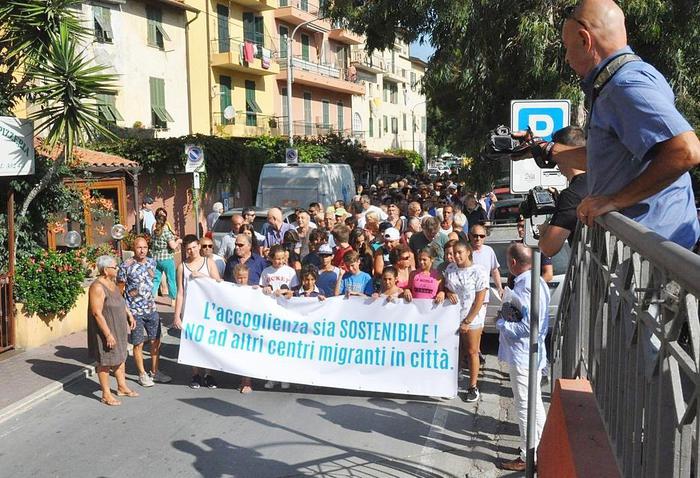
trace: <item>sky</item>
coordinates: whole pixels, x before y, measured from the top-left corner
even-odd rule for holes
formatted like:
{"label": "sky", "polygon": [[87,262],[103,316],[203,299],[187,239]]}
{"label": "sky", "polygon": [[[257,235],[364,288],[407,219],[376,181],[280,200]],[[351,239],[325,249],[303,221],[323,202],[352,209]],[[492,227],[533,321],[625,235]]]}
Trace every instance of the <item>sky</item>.
{"label": "sky", "polygon": [[410,44],[411,55],[419,58],[427,62],[434,51],[434,49],[431,45],[427,43],[420,45],[418,41],[417,41]]}

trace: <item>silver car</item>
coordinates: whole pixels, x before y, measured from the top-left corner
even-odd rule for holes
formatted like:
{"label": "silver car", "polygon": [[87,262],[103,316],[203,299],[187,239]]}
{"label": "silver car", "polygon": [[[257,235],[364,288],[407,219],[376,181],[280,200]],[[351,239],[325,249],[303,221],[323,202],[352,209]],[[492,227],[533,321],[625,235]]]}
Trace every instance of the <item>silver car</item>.
{"label": "silver car", "polygon": [[[491,227],[489,235],[485,240],[485,244],[490,246],[494,251],[500,265],[499,271],[502,279],[503,287],[507,284],[509,273],[507,266],[506,253],[508,246],[514,241],[519,239],[516,225],[510,224],[508,225]],[[570,247],[566,242],[559,253],[552,258],[554,273],[552,280],[548,282],[551,296],[549,308],[549,329],[553,326],[557,313],[570,254]],[[491,277],[490,299],[485,319],[484,333],[494,334],[499,332],[496,326],[496,318],[501,307],[502,303]]]}

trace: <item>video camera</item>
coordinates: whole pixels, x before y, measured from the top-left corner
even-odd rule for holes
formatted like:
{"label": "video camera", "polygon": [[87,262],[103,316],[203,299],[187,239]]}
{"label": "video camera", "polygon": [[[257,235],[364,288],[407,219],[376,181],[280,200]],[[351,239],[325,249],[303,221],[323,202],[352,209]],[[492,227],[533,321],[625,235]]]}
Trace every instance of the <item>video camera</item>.
{"label": "video camera", "polygon": [[540,186],[536,186],[528,192],[526,199],[520,204],[520,213],[525,218],[531,218],[534,216],[544,216],[553,214],[556,210],[556,198],[552,191],[545,189]]}
{"label": "video camera", "polygon": [[535,137],[532,131],[529,127],[524,135],[519,137],[514,137],[511,131],[507,126],[499,125],[489,133],[489,140],[486,149],[489,154],[506,154],[510,156],[512,160],[518,160],[532,157],[539,168],[546,169],[554,168],[558,165],[552,160],[551,155],[554,143],[548,142],[539,137]]}

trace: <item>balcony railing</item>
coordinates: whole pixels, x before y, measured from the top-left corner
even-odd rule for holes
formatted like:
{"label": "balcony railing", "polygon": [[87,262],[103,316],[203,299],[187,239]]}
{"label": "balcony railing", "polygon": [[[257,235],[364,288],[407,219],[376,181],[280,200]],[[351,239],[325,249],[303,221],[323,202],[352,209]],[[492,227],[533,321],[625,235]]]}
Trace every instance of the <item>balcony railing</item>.
{"label": "balcony railing", "polygon": [[239,136],[244,137],[266,135],[280,135],[280,121],[276,116],[263,114],[250,111],[246,112],[238,111],[229,119],[225,117],[223,112],[218,111],[213,113],[212,118],[215,133],[225,136]]}
{"label": "balcony railing", "polygon": [[353,63],[358,63],[367,67],[378,70],[384,70],[386,67],[386,63],[382,56],[377,54],[369,54],[363,50],[353,50],[351,57]]}
{"label": "balcony railing", "polygon": [[322,12],[322,5],[307,1],[303,0],[279,0],[279,7],[281,8],[290,6],[308,13],[317,16]]}
{"label": "balcony railing", "polygon": [[[315,62],[304,59],[300,56],[292,56],[292,65],[294,70],[301,70],[306,71],[327,77],[355,83],[357,82],[357,78],[356,74],[353,74],[353,70],[348,68],[339,68],[334,65],[320,62]],[[287,69],[287,63],[286,58],[280,58],[280,65],[281,69]]]}
{"label": "balcony railing", "polygon": [[[354,132],[349,129],[338,129],[337,125],[318,122],[292,121],[292,136],[325,136],[330,134],[334,134],[348,138],[355,138],[359,141],[364,140],[364,132]],[[279,125],[279,134],[284,135],[289,135],[288,122],[286,119],[280,119],[278,123]]]}
{"label": "balcony railing", "polygon": [[263,49],[268,50],[273,61],[277,61],[279,55],[278,50],[279,40],[268,35],[265,35],[250,41],[239,38],[229,38],[215,39],[211,40],[211,53],[220,53],[235,52],[243,54],[243,48],[246,43],[251,43],[254,47],[254,58],[263,59]]}
{"label": "balcony railing", "polygon": [[591,382],[620,469],[625,477],[669,476],[678,477],[700,476],[700,419],[700,323],[698,315],[700,292],[700,257],[672,243],[615,211],[598,219],[593,228],[584,227],[577,232],[560,302],[558,316],[553,332],[554,376],[568,378],[583,377]]}

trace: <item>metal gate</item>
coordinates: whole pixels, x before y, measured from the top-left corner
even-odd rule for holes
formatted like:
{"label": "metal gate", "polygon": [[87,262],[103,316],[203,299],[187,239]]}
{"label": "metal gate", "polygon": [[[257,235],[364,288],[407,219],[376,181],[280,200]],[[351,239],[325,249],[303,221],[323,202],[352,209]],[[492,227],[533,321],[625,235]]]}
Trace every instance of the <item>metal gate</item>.
{"label": "metal gate", "polygon": [[14,346],[14,320],[12,290],[12,276],[8,275],[0,275],[0,353],[13,348]]}

